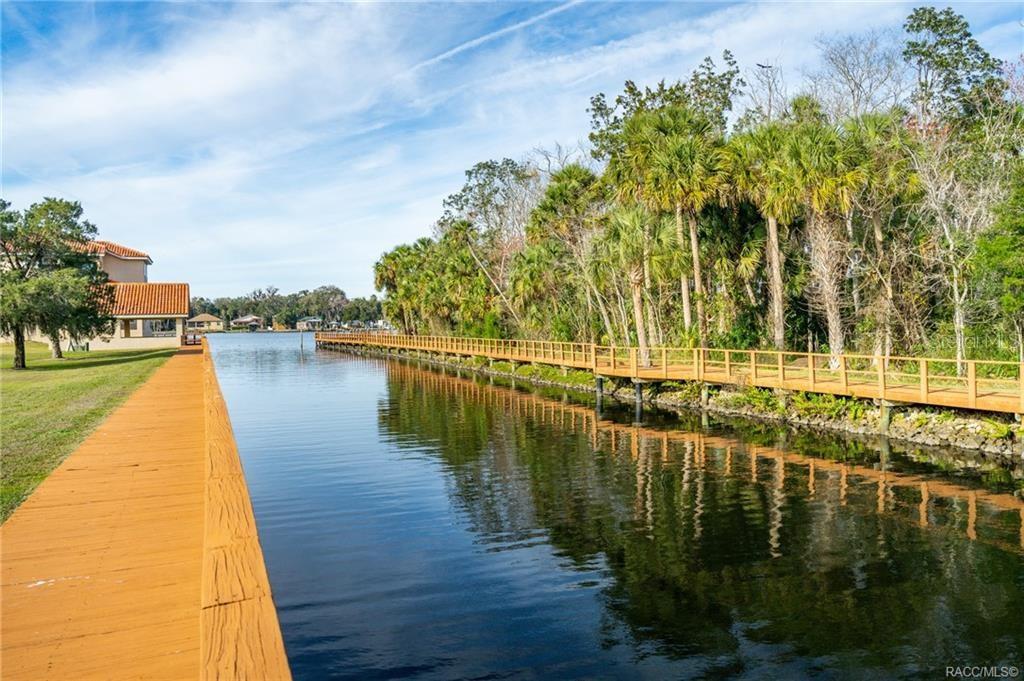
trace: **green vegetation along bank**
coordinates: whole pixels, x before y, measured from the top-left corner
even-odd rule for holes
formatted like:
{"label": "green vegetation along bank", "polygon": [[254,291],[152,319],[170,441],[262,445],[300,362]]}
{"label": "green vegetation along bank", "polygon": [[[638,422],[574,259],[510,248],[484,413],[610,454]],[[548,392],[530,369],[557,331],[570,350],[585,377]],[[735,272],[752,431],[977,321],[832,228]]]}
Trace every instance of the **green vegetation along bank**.
{"label": "green vegetation along bank", "polygon": [[3,394],[0,412],[0,448],[2,452],[2,466],[0,472],[0,520],[5,520],[50,472],[58,466],[93,429],[174,353],[175,349],[133,351],[99,351],[66,353],[66,359],[51,359],[47,345],[29,342],[25,345],[30,368],[23,370],[8,369],[13,351],[12,344],[0,344],[0,390]]}
{"label": "green vegetation along bank", "polygon": [[816,70],[806,74],[797,91],[787,91],[781,64],[738,64],[727,51],[719,63],[707,58],[688,78],[644,87],[628,81],[620,94],[591,98],[589,144],[580,152],[558,149],[518,160],[485,160],[467,171],[464,187],[444,200],[431,236],[387,251],[375,266],[377,287],[385,291],[384,313],[404,333],[562,340],[623,346],[720,347],[1024,361],[1024,63],[1006,64],[988,54],[964,18],[950,9],[923,7],[911,11],[901,30],[823,37]]}
{"label": "green vegetation along bank", "polygon": [[[643,400],[662,409],[694,411],[703,410],[717,415],[777,423],[790,427],[833,431],[875,440],[881,433],[881,411],[871,400],[749,387],[745,388],[707,385],[709,395],[707,405],[701,406],[701,384],[697,382],[670,382],[645,386]],[[890,440],[926,447],[943,447],[946,460],[951,446],[967,454],[962,463],[967,467],[977,465],[974,453],[1001,467],[1024,483],[1024,424],[1015,422],[1012,417],[982,416],[959,410],[924,407],[901,407],[893,410],[886,437]],[[595,376],[587,371],[565,369],[551,366],[489,360],[477,357],[469,358],[410,351],[384,352],[376,349],[348,347],[341,351],[382,357],[399,356],[488,375],[582,392],[595,392]],[[615,382],[609,379],[605,389],[606,393],[621,401],[633,401],[634,393],[629,381]]]}

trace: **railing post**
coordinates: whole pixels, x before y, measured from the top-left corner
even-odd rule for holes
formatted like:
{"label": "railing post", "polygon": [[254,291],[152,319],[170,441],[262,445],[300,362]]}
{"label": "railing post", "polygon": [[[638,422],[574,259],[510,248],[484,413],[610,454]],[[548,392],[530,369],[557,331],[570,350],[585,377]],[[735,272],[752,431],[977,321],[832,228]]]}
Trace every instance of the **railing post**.
{"label": "railing post", "polygon": [[918,360],[919,368],[919,398],[922,403],[927,403],[929,390],[928,371],[928,360],[923,358]]}
{"label": "railing post", "polygon": [[697,355],[697,372],[698,380],[703,380],[704,374],[704,356],[705,352],[703,348],[699,348]]}
{"label": "railing post", "polygon": [[597,368],[596,344],[590,343],[591,362],[592,370],[596,375]]}
{"label": "railing post", "polygon": [[616,347],[612,345],[610,355],[611,353],[611,368],[614,370],[616,367]]}
{"label": "railing post", "polygon": [[815,389],[815,366],[814,357],[812,353],[807,353],[808,377],[810,391]]}
{"label": "railing post", "polygon": [[725,350],[725,366],[726,380],[728,381],[731,377],[731,350]]}
{"label": "railing post", "polygon": [[847,360],[846,354],[840,355],[840,379],[841,387],[845,393],[848,389]]}
{"label": "railing post", "polygon": [[[1020,388],[1020,412],[1018,413],[1024,414],[1024,361],[1019,366],[1019,372],[1018,377]],[[1022,511],[1022,523],[1024,523],[1024,511]]]}
{"label": "railing post", "polygon": [[977,395],[976,366],[976,362],[973,360],[967,360],[967,371],[968,405],[972,408],[976,407]]}
{"label": "railing post", "polygon": [[698,349],[694,348],[692,352],[692,360],[694,375],[694,379],[699,379],[699,373],[698,362],[699,364],[698,355]]}
{"label": "railing post", "polygon": [[885,368],[877,354],[874,358],[877,368],[878,385],[879,393],[879,399],[884,399],[885,395],[886,380],[885,377]]}
{"label": "railing post", "polygon": [[667,348],[662,347],[662,374],[663,378],[668,379],[668,371]]}
{"label": "railing post", "polygon": [[638,364],[637,357],[638,355],[637,348],[631,346],[630,351],[630,369],[632,377],[638,377]]}
{"label": "railing post", "polygon": [[753,385],[757,378],[757,370],[756,355],[756,351],[752,350],[749,353],[750,370],[751,380],[751,385]]}
{"label": "railing post", "polygon": [[785,379],[785,370],[783,358],[783,353],[776,351],[776,357],[777,371],[778,387],[783,388],[785,387],[784,383]]}

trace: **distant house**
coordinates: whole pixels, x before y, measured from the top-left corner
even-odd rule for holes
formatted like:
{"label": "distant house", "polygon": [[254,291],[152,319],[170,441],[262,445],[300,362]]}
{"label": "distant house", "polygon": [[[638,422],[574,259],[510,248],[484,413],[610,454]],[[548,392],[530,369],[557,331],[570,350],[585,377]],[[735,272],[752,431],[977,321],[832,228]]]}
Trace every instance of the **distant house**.
{"label": "distant house", "polygon": [[188,319],[186,323],[186,327],[189,332],[207,333],[212,332],[219,332],[224,330],[224,324],[222,319],[214,315],[206,313],[202,313]]}
{"label": "distant house", "polygon": [[237,318],[230,321],[230,327],[233,329],[247,329],[251,331],[255,331],[263,326],[263,320],[261,317],[254,315],[248,315]]}
{"label": "distant house", "polygon": [[320,317],[307,316],[296,321],[296,329],[302,331],[315,331],[320,330],[323,326],[323,321]]}
{"label": "distant house", "polygon": [[[108,332],[86,341],[90,349],[120,349],[177,347],[183,342],[190,301],[189,285],[185,283],[156,283],[148,281],[148,267],[153,261],[147,253],[105,240],[88,241],[81,246],[82,250],[96,257],[100,267],[107,275],[113,290],[113,303],[109,313],[115,322]],[[36,329],[29,334],[29,339],[43,341],[48,340]],[[62,339],[63,346],[68,339]]]}

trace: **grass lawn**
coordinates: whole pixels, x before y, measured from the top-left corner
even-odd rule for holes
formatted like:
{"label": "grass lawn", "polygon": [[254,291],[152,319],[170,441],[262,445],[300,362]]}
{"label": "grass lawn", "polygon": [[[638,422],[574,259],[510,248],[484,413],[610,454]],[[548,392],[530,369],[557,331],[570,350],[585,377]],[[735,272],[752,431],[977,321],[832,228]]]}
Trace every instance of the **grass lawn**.
{"label": "grass lawn", "polygon": [[0,470],[0,523],[50,474],[111,411],[121,403],[176,351],[172,348],[160,350],[116,350],[66,353],[66,360],[51,360],[49,347],[41,343],[27,343],[27,370],[16,371],[10,368],[13,360],[13,344],[0,344]]}

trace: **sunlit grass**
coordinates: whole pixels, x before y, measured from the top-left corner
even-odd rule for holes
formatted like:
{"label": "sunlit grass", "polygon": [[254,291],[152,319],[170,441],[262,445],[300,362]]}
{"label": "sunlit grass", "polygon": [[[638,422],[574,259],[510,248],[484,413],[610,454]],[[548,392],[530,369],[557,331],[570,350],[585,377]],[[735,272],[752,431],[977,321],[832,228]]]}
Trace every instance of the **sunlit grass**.
{"label": "sunlit grass", "polygon": [[5,520],[17,507],[115,407],[121,403],[177,350],[172,348],[157,350],[116,350],[67,353],[67,360],[52,360],[47,345],[40,343],[27,343],[27,370],[12,370],[13,348],[12,344],[0,344],[0,449],[0,520]]}

